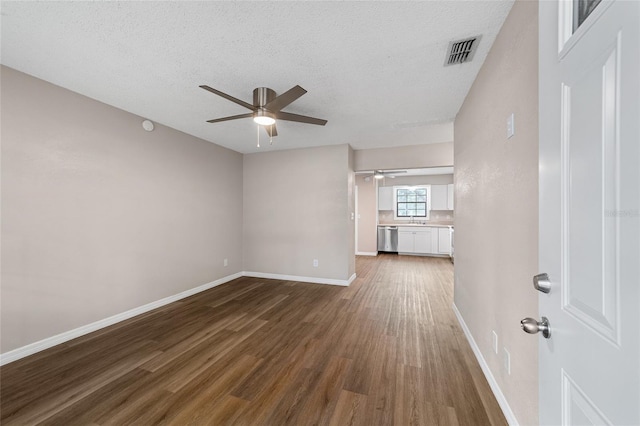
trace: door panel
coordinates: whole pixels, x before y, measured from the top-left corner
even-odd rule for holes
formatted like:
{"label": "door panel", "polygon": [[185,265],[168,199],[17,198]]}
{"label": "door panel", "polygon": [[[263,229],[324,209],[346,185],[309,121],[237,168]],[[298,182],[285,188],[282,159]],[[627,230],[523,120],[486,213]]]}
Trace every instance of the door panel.
{"label": "door panel", "polygon": [[618,284],[615,261],[617,257],[617,234],[616,221],[606,216],[606,212],[616,210],[619,184],[616,153],[619,140],[616,124],[619,88],[617,76],[617,66],[621,34],[617,33],[606,50],[576,77],[567,75],[562,87],[562,113],[561,117],[563,162],[561,171],[563,192],[568,204],[563,211],[563,221],[567,234],[563,244],[563,255],[566,260],[564,281],[563,308],[593,330],[614,342],[618,342],[618,331],[616,321],[619,311],[617,300]]}
{"label": "door panel", "polygon": [[606,425],[611,423],[604,415],[566,373],[563,369],[562,374],[562,382],[564,399],[563,404],[566,408],[563,412],[562,424],[569,425]]}

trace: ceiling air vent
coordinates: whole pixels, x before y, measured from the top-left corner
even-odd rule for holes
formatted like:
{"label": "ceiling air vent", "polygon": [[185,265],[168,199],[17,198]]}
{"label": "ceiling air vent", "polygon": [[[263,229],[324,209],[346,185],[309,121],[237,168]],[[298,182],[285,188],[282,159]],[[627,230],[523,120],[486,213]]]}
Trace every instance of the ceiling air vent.
{"label": "ceiling air vent", "polygon": [[481,38],[481,36],[475,36],[467,39],[450,42],[447,51],[447,55],[444,66],[459,64],[471,61],[476,51]]}

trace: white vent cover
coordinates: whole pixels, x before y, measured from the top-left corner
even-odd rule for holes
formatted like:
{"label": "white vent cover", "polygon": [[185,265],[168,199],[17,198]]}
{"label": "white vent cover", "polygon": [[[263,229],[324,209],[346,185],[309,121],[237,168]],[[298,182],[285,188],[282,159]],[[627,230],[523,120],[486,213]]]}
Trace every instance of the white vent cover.
{"label": "white vent cover", "polygon": [[445,61],[445,66],[457,64],[460,64],[471,61],[476,51],[481,38],[481,36],[477,36],[450,42],[447,51],[447,55]]}

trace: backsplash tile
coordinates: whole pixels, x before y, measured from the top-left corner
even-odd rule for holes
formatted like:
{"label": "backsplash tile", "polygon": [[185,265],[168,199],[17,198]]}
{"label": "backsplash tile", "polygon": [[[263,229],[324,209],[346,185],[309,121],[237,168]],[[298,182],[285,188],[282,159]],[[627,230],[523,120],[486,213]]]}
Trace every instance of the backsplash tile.
{"label": "backsplash tile", "polygon": [[[442,210],[444,211],[431,211],[429,220],[425,223],[452,224],[453,222],[453,211]],[[394,220],[394,213],[391,209],[390,211],[378,211],[378,223],[388,224],[389,223],[395,223],[402,224],[408,222],[405,220]]]}

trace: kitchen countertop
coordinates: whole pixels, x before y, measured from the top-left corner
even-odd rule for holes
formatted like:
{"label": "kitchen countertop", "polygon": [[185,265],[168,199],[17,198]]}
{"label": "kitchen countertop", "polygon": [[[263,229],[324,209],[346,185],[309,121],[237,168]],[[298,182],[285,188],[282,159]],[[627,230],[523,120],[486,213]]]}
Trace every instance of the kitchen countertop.
{"label": "kitchen countertop", "polygon": [[379,227],[389,226],[408,227],[439,227],[446,228],[453,227],[453,224],[432,223],[422,224],[411,223],[403,224],[393,223],[389,223],[391,224],[378,224]]}

